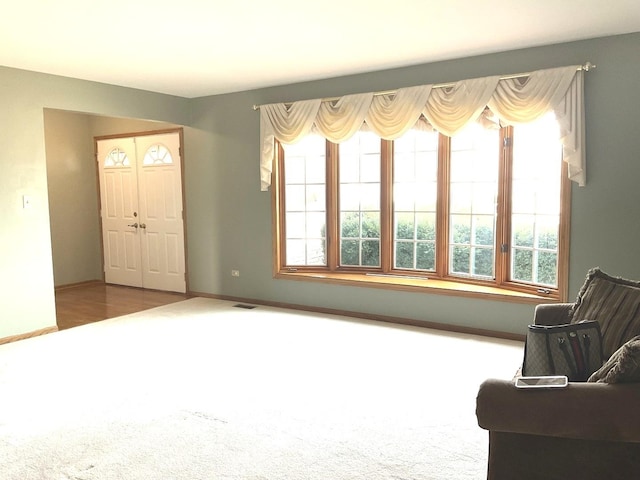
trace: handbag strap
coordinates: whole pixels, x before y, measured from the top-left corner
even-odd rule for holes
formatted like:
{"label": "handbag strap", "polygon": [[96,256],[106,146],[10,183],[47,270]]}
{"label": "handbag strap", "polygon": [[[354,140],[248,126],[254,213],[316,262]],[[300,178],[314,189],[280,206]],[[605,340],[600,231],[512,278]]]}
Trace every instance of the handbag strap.
{"label": "handbag strap", "polygon": [[586,365],[585,369],[590,368],[591,368],[590,355],[591,338],[589,334],[584,332],[583,337],[584,350],[585,358],[585,365]]}
{"label": "handbag strap", "polygon": [[563,337],[558,337],[557,339],[559,347],[565,358],[566,363],[571,371],[571,378],[575,378],[577,373],[573,361],[569,352],[566,339]]}
{"label": "handbag strap", "polygon": [[556,368],[553,356],[551,349],[550,340],[550,335],[544,335],[545,339],[546,347],[547,358],[548,364],[551,369],[551,372],[556,372]]}
{"label": "handbag strap", "polygon": [[583,350],[580,344],[580,340],[578,334],[573,331],[569,333],[569,343],[571,347],[573,353],[573,357],[575,361],[576,371],[578,376],[577,380],[583,380],[586,376],[587,367],[583,353]]}

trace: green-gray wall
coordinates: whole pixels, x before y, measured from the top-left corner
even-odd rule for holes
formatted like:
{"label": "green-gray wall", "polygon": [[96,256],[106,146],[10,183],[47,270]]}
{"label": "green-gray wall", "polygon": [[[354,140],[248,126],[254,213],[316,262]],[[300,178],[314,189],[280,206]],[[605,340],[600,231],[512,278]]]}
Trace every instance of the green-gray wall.
{"label": "green-gray wall", "polygon": [[[522,334],[532,315],[533,305],[447,296],[272,279],[271,193],[259,191],[259,113],[250,108],[256,104],[340,95],[491,75],[522,72],[590,61],[599,67],[585,75],[587,146],[587,186],[572,188],[570,295],[574,297],[588,269],[596,265],[613,274],[640,279],[640,256],[635,252],[640,240],[640,138],[636,117],[640,104],[637,87],[640,76],[640,33],[515,51],[211,97],[186,99],[95,83],[4,68],[0,68],[0,126],[4,135],[0,136],[0,271],[2,275],[0,338],[55,325],[52,242],[59,242],[54,224],[50,227],[48,197],[60,198],[60,190],[47,192],[47,157],[65,157],[48,138],[56,132],[89,137],[76,140],[73,155],[85,155],[94,134],[123,133],[133,125],[126,125],[125,118],[150,120],[185,126],[185,175],[190,289],[196,292],[376,314]],[[97,130],[74,117],[65,116],[69,123],[56,127],[44,109],[64,110],[112,118],[109,128]],[[57,285],[87,280],[101,260],[94,257],[96,230],[87,229],[86,261],[93,264],[56,280]],[[61,188],[60,172],[50,171],[51,190]],[[22,195],[33,197],[32,208],[22,209]],[[240,278],[230,277],[231,268],[240,270]],[[57,223],[55,208],[52,204],[51,221]],[[82,211],[90,225],[93,213]],[[45,150],[45,116],[48,136]]]}

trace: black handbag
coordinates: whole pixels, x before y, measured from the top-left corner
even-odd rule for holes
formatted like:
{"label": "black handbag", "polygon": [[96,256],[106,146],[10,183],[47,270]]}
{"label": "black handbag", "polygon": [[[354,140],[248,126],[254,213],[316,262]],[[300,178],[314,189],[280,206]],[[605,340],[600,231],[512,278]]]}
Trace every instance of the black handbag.
{"label": "black handbag", "polygon": [[603,363],[602,337],[599,322],[586,320],[578,323],[552,326],[538,325],[529,325],[526,339],[522,375],[530,376],[566,375],[570,381],[586,381],[592,373],[599,369]]}

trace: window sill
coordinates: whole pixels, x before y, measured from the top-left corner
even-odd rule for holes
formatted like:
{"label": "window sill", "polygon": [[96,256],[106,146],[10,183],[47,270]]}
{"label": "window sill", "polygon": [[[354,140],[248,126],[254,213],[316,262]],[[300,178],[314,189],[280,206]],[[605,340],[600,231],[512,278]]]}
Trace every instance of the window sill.
{"label": "window sill", "polygon": [[279,279],[307,281],[392,290],[406,291],[486,299],[491,300],[533,304],[558,302],[560,299],[547,295],[539,295],[483,285],[471,284],[446,280],[387,275],[371,275],[352,273],[335,273],[299,272],[277,272],[273,278]]}

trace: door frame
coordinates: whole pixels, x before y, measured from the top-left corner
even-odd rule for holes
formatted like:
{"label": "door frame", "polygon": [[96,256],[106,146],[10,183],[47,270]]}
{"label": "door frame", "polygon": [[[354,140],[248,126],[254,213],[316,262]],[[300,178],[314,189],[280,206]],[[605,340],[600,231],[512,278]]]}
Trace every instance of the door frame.
{"label": "door frame", "polygon": [[100,180],[99,176],[98,141],[125,138],[147,136],[162,134],[177,133],[179,140],[180,170],[181,192],[183,206],[182,211],[184,246],[185,278],[185,287],[187,295],[190,291],[188,269],[187,218],[186,209],[185,180],[184,133],[184,128],[175,128],[117,134],[110,135],[94,136],[94,157],[96,168],[97,204],[100,221],[100,239],[101,269],[102,281],[105,282],[105,265],[104,260],[105,256],[102,219],[102,210]]}

